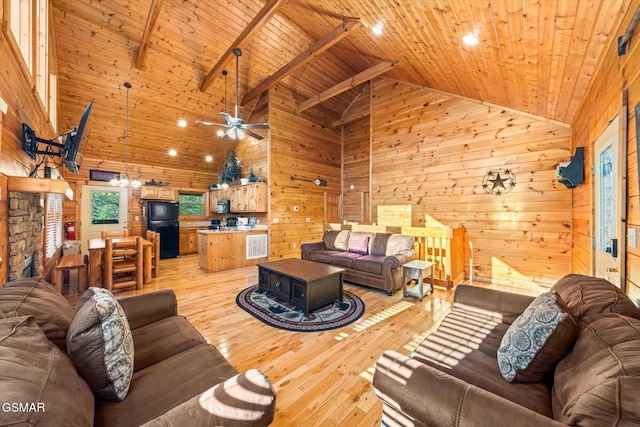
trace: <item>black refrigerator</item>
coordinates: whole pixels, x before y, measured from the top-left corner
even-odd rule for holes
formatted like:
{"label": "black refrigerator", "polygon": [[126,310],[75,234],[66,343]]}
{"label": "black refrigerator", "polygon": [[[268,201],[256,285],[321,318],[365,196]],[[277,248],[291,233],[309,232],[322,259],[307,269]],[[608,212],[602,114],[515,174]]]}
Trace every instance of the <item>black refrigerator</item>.
{"label": "black refrigerator", "polygon": [[148,201],[148,221],[147,225],[149,230],[155,231],[160,233],[160,259],[177,257],[179,253],[179,204],[175,202]]}

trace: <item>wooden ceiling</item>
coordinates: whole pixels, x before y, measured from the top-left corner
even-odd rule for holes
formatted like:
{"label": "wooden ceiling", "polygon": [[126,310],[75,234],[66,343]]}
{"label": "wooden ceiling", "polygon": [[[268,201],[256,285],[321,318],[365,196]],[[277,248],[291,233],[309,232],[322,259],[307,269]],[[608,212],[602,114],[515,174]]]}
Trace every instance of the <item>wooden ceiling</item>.
{"label": "wooden ceiling", "polygon": [[[235,58],[229,50],[240,44],[244,53],[239,60],[239,81],[240,117],[248,120],[262,90],[274,83],[288,86],[298,95],[297,104],[327,121],[338,120],[361,90],[353,85],[355,75],[367,80],[380,72],[384,76],[499,105],[565,123],[572,123],[610,34],[617,31],[622,10],[628,7],[629,0],[266,0],[206,0],[53,0],[55,41],[58,64],[61,129],[74,125],[89,100],[94,102],[91,137],[84,156],[125,161],[126,92],[123,83],[131,82],[129,117],[129,162],[159,166],[219,171],[223,143],[213,127],[195,125],[196,120],[223,122],[220,111],[233,112],[235,92]],[[466,47],[461,36],[474,32],[481,43]],[[329,48],[318,46],[335,34],[347,33]],[[384,34],[374,35],[371,28],[381,23]],[[176,126],[180,117],[188,121],[187,129]],[[225,82],[221,70],[228,70],[225,107]],[[210,164],[203,160],[207,153],[216,159]],[[178,151],[177,157],[168,157],[170,147]]]}

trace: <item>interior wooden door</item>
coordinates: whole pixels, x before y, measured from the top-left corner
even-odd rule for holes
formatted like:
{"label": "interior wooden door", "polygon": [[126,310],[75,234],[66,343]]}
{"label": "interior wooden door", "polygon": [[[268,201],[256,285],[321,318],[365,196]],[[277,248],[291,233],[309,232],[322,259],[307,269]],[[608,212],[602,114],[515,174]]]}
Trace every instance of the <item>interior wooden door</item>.
{"label": "interior wooden door", "polygon": [[325,192],[324,195],[324,223],[332,223],[341,222],[340,219],[339,199],[339,195]]}

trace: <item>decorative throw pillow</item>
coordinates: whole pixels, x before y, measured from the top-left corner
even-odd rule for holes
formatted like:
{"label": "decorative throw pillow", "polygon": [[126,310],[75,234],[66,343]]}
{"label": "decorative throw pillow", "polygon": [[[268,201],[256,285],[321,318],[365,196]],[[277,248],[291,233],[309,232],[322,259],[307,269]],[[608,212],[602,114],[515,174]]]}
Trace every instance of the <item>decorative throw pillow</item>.
{"label": "decorative throw pillow", "polygon": [[369,236],[365,234],[357,233],[351,233],[348,243],[348,247],[347,251],[350,252],[357,253],[362,255],[366,255],[367,253],[368,244],[369,240]]}
{"label": "decorative throw pillow", "polygon": [[554,370],[556,365],[571,349],[577,336],[577,325],[563,302],[555,292],[547,292],[538,296],[509,327],[503,338],[497,353],[498,365],[502,375],[508,382],[537,382],[541,381]]}
{"label": "decorative throw pillow", "polygon": [[132,377],[134,364],[134,351],[131,331],[123,309],[111,293],[106,289],[90,287],[81,297],[76,308],[76,312],[69,328],[67,339],[67,349],[79,372],[97,396],[107,400],[120,401],[126,397]]}
{"label": "decorative throw pillow", "polygon": [[339,231],[336,237],[334,242],[334,246],[336,250],[347,250],[348,244],[348,240],[350,236],[351,232],[347,230],[343,230]]}

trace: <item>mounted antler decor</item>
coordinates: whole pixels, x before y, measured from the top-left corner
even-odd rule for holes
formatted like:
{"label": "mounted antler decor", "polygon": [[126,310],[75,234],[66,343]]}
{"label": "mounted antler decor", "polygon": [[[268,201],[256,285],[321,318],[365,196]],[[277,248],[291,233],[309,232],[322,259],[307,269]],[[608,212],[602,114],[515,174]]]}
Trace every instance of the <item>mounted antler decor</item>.
{"label": "mounted antler decor", "polygon": [[314,180],[302,178],[299,178],[292,175],[290,178],[291,178],[291,181],[298,180],[300,181],[311,182],[318,186],[327,186],[327,180],[321,180],[320,177]]}

